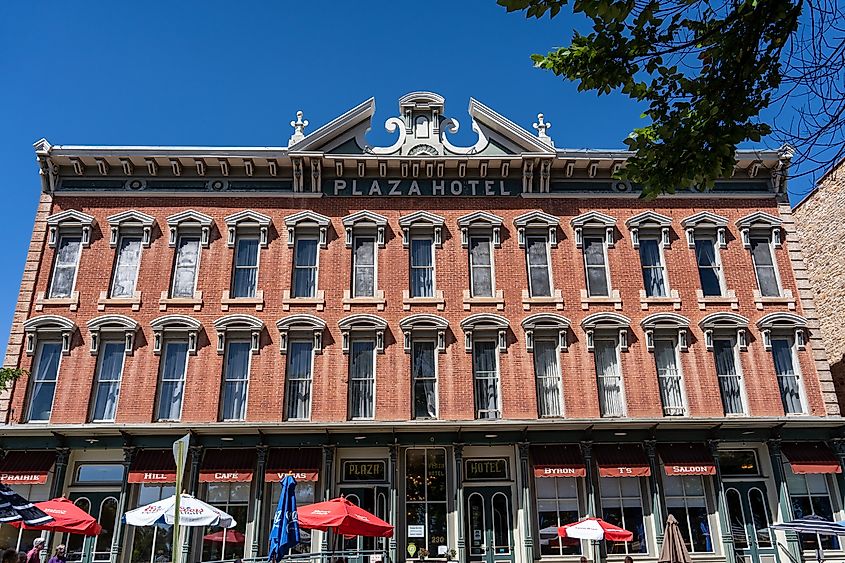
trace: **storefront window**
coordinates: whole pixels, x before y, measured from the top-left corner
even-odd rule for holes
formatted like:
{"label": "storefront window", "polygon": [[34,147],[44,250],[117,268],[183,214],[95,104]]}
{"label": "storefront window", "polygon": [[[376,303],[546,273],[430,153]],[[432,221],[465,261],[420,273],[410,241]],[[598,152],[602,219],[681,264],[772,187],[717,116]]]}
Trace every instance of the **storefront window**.
{"label": "storefront window", "polygon": [[122,483],[124,467],[120,464],[81,464],[77,466],[76,483]]}
{"label": "storefront window", "polygon": [[579,483],[579,478],[565,477],[561,478],[537,477],[535,483],[537,502],[540,551],[542,556],[581,555],[581,541],[573,538],[559,538],[557,527],[580,520],[577,491]]}
{"label": "storefront window", "polygon": [[[297,481],[296,485],[295,494],[297,508],[314,503],[315,499],[316,482],[312,481]],[[271,484],[270,497],[270,501],[267,507],[268,511],[262,532],[269,534],[273,524],[273,520],[281,494],[281,482],[275,482]],[[308,553],[311,551],[311,536],[310,531],[300,527],[300,543],[295,546],[291,549],[291,554]],[[268,548],[268,542],[263,539],[261,541],[263,548],[262,554],[265,555]]]}
{"label": "storefront window", "polygon": [[245,539],[244,535],[246,527],[250,489],[250,483],[209,483],[207,491],[207,502],[231,515],[237,522],[236,526],[226,531],[222,528],[208,526],[203,529],[202,550],[202,560],[209,561],[240,558],[244,556]]}
{"label": "storefront window", "polygon": [[443,557],[447,548],[447,517],[446,454],[443,448],[428,448],[426,449],[407,449],[405,458],[406,480],[406,509],[408,533],[407,541],[416,545],[416,553],[425,548],[431,557]]}
{"label": "storefront window", "polygon": [[600,488],[602,511],[602,518],[609,523],[619,526],[633,533],[633,540],[629,542],[620,542],[606,541],[609,554],[647,553],[648,549],[645,532],[643,508],[640,487],[640,478],[624,477],[601,477],[600,482]]}
{"label": "storefront window", "polygon": [[[129,527],[130,533],[134,533],[132,545],[131,563],[162,563],[171,561],[172,547],[172,526],[163,524],[158,526],[140,527]],[[174,485],[140,484],[139,489],[138,500],[135,507],[142,506],[165,499],[175,494],[175,489]]]}
{"label": "storefront window", "polygon": [[722,475],[731,476],[737,476],[758,475],[759,473],[756,452],[753,450],[727,450],[719,452],[720,467]]}
{"label": "storefront window", "polygon": [[[826,477],[822,474],[814,474],[798,475],[794,474],[789,463],[784,463],[784,470],[794,519],[815,515],[830,521],[840,520],[834,517],[830,494]],[[820,545],[823,550],[840,550],[840,545],[837,537],[828,535],[799,534],[803,550],[816,550]]]}
{"label": "storefront window", "polygon": [[[21,551],[28,551],[32,546],[33,542],[36,538],[41,537],[43,532],[34,530],[22,530],[9,525],[4,525],[0,527],[0,551],[11,548]],[[11,489],[32,502],[41,502],[49,499],[49,485],[9,485]]]}
{"label": "storefront window", "polygon": [[703,552],[713,552],[711,529],[705,496],[704,477],[698,475],[684,476],[672,476],[666,475],[664,479],[664,493],[668,513],[674,516],[678,521],[680,530],[689,551],[694,553]]}

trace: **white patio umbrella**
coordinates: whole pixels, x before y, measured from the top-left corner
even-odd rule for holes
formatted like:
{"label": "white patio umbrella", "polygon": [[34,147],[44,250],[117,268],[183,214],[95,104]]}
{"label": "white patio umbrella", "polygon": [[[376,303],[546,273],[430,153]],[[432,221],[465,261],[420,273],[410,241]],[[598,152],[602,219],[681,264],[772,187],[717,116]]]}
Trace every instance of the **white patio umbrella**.
{"label": "white patio umbrella", "polygon": [[[180,526],[217,526],[225,528],[231,528],[237,525],[236,520],[230,515],[188,494],[182,494],[180,502]],[[157,502],[131,510],[124,515],[124,520],[127,524],[137,526],[149,526],[159,524],[173,524],[175,513],[175,495]]]}

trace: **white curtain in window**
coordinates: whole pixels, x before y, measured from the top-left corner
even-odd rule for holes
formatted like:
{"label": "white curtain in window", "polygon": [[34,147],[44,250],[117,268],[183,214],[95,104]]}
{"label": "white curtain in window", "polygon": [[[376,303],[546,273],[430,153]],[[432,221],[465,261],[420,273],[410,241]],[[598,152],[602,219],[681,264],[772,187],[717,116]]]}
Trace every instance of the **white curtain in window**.
{"label": "white curtain in window", "polygon": [[317,261],[318,243],[316,239],[308,238],[297,238],[295,250],[295,264],[293,284],[293,297],[314,297],[316,293]]}
{"label": "white curtain in window", "polygon": [[73,289],[81,246],[81,237],[64,236],[60,238],[54,265],[53,277],[49,294],[51,298],[63,298],[70,297]]}
{"label": "white curtain in window", "polygon": [[239,238],[236,245],[235,268],[232,292],[232,297],[237,298],[250,298],[255,297],[257,286],[258,264],[258,246],[259,242],[257,238]]}
{"label": "white curtain in window", "polygon": [[499,380],[496,355],[496,342],[484,340],[475,342],[473,348],[473,363],[475,387],[476,417],[480,419],[496,419],[501,417],[499,402]]}
{"label": "white curtain in window", "polygon": [[434,342],[426,341],[422,341],[413,343],[412,371],[414,395],[414,418],[437,418],[436,399],[435,350]]}
{"label": "white curtain in window", "polygon": [[179,239],[175,263],[173,287],[172,296],[176,298],[193,298],[196,284],[196,276],[199,257],[200,239],[194,236],[181,236]]}
{"label": "white curtain in window", "polygon": [[411,288],[413,297],[432,297],[434,293],[434,269],[432,251],[433,247],[431,238],[413,238],[411,241]]}
{"label": "white curtain in window", "polygon": [[527,256],[529,272],[529,279],[531,296],[540,297],[547,297],[551,295],[551,289],[549,265],[548,246],[547,241],[545,237],[529,237],[527,241]]}
{"label": "white curtain in window", "polygon": [[371,297],[375,295],[375,239],[371,237],[355,237],[353,262],[354,266],[354,291],[353,295],[356,297]]}
{"label": "white curtain in window", "polygon": [[659,339],[654,342],[654,354],[664,414],[665,416],[683,415],[685,411],[683,397],[681,375],[677,363],[675,344],[673,340]]}
{"label": "white curtain in window", "polygon": [[741,381],[736,369],[734,351],[734,345],[732,340],[724,339],[716,339],[714,342],[714,351],[717,373],[719,380],[722,399],[725,414],[739,414],[743,413],[743,408],[741,394]]}
{"label": "white curtain in window", "polygon": [[791,341],[787,339],[780,338],[776,339],[772,339],[771,345],[775,368],[780,389],[784,410],[787,413],[803,413],[803,408],[801,398],[798,375],[794,367]]}
{"label": "white curtain in window", "polygon": [[352,342],[350,353],[350,419],[370,418],[374,417],[375,403],[374,388],[375,384],[374,365],[374,342],[370,340],[356,340]]}
{"label": "white curtain in window", "polygon": [[61,354],[61,342],[43,342],[40,346],[40,350],[32,379],[32,385],[28,419],[32,421],[48,421],[51,414]]}
{"label": "white curtain in window", "polygon": [[134,236],[121,236],[113,277],[112,286],[111,297],[118,298],[125,298],[132,297],[135,289],[139,263],[141,252],[141,238]]}
{"label": "white curtain in window", "polygon": [[536,379],[539,417],[557,417],[562,415],[561,386],[558,358],[557,342],[550,340],[536,340],[534,344],[534,366]]}
{"label": "white curtain in window", "polygon": [[93,421],[114,421],[119,393],[122,372],[125,355],[125,344],[121,341],[108,341],[101,345],[101,356],[96,385],[94,409],[92,415]]}
{"label": "white curtain in window", "polygon": [[167,341],[165,345],[165,350],[162,358],[161,377],[159,396],[158,420],[179,420],[181,414],[188,349],[187,341]]}
{"label": "white curtain in window", "polygon": [[647,296],[654,297],[666,297],[665,273],[663,267],[659,246],[656,239],[641,239],[639,245],[639,250],[641,259],[644,287]]}
{"label": "white curtain in window", "polygon": [[607,417],[615,417],[624,415],[624,406],[622,396],[622,379],[618,364],[617,347],[616,340],[595,340],[594,353],[600,401],[601,415]]}
{"label": "white curtain in window", "polygon": [[246,409],[247,388],[251,350],[251,343],[247,341],[230,341],[227,346],[226,369],[224,383],[222,413],[223,420],[243,420]]}
{"label": "white curtain in window", "polygon": [[472,281],[472,297],[492,297],[493,293],[492,266],[492,261],[490,245],[490,239],[485,237],[472,237],[470,240],[470,260]]}
{"label": "white curtain in window", "polygon": [[287,382],[287,389],[286,393],[287,407],[286,418],[290,420],[307,420],[310,416],[313,342],[308,340],[290,342],[288,349],[288,363],[286,376]]}

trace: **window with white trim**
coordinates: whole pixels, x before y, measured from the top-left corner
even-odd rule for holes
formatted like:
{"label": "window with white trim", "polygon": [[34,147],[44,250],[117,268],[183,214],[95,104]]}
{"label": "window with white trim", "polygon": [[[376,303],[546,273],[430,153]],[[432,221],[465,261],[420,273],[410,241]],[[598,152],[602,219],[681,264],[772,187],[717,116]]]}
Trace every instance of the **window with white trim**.
{"label": "window with white trim", "polygon": [[750,250],[757,280],[758,288],[762,297],[779,297],[781,293],[779,279],[769,237],[760,237],[752,236],[750,239]]}
{"label": "window with white trim", "polygon": [[194,298],[197,284],[197,277],[199,265],[201,240],[199,234],[180,234],[176,245],[177,249],[175,255],[171,291],[171,298]]}
{"label": "window with white trim", "polygon": [[134,296],[140,264],[142,241],[141,234],[124,234],[119,237],[112,278],[110,298],[130,298]]}
{"label": "window with white trim", "polygon": [[664,297],[668,296],[668,287],[665,265],[660,240],[656,237],[639,237],[639,251],[645,292],[648,297]]}
{"label": "window with white trim", "polygon": [[607,522],[620,527],[633,533],[633,541],[627,542],[606,541],[608,554],[621,554],[648,553],[648,544],[646,536],[640,477],[600,477],[599,484],[602,512],[602,518]]}
{"label": "window with white trim", "polygon": [[350,342],[349,355],[349,416],[350,420],[371,419],[375,417],[376,382],[375,359],[376,345],[375,341],[369,338],[353,337]]}
{"label": "window with white trim", "polygon": [[379,310],[384,308],[384,291],[379,289],[378,274],[378,249],[385,246],[387,218],[369,211],[363,210],[343,218],[346,241],[346,247],[352,250],[350,290],[344,294],[344,306],[348,311],[356,298],[366,303],[376,303]]}
{"label": "window with white trim", "polygon": [[732,337],[718,337],[713,339],[713,349],[717,375],[719,383],[722,402],[725,414],[744,414],[745,412],[742,389],[743,385],[741,372],[738,366],[738,358],[736,354],[736,340]]}
{"label": "window with white trim", "polygon": [[602,417],[620,417],[625,415],[625,406],[622,374],[621,370],[618,339],[614,336],[603,335],[594,337],[594,359],[598,385],[600,412]]}
{"label": "window with white trim", "polygon": [[376,240],[374,236],[368,236],[360,235],[353,237],[353,247],[352,268],[353,272],[352,287],[352,293],[353,297],[375,297],[377,276],[376,271]]}
{"label": "window with white trim", "polygon": [[436,419],[438,414],[437,387],[437,356],[436,343],[434,339],[413,338],[412,342],[411,358],[413,405],[413,419]]}
{"label": "window with white trim", "polygon": [[312,380],[314,349],[314,338],[309,339],[294,339],[289,342],[287,347],[286,388],[285,394],[286,400],[286,406],[285,415],[287,420],[310,420],[312,397]]}
{"label": "window with white trim", "polygon": [[245,419],[247,403],[249,375],[252,352],[252,342],[248,339],[236,339],[226,338],[226,350],[224,362],[224,374],[220,416],[222,421],[236,421]]}
{"label": "window with white trim", "polygon": [[771,336],[771,352],[785,414],[799,414],[805,412],[802,386],[798,361],[795,351],[794,337],[776,334]]}
{"label": "window with white trim", "polygon": [[552,285],[550,262],[550,246],[547,236],[540,236],[526,235],[526,256],[530,297],[547,297],[551,296],[553,283]]}
{"label": "window with white trim", "polygon": [[26,420],[32,422],[48,422],[51,415],[62,354],[62,342],[39,338],[37,344],[37,350],[34,363],[29,379],[28,400]]}
{"label": "window with white trim", "polygon": [[74,290],[82,244],[82,235],[63,235],[59,237],[55,254],[53,269],[48,297],[52,299],[71,297]]}
{"label": "window with white trim", "polygon": [[[173,527],[160,525],[147,527],[131,526],[127,531],[127,537],[132,546],[132,552],[130,563],[156,563],[156,559],[161,557],[171,561],[172,552],[171,548],[173,540]],[[169,484],[139,483],[138,488],[138,499],[136,507],[145,506],[152,503],[167,499],[175,494],[175,485]]]}
{"label": "window with white trim", "polygon": [[724,280],[722,271],[719,251],[714,238],[710,237],[703,237],[695,236],[694,245],[699,277],[703,296],[708,297],[717,297],[724,295]]}
{"label": "window with white trim", "polygon": [[158,402],[156,420],[161,421],[178,421],[181,417],[189,350],[189,343],[187,339],[167,338],[164,343],[160,362]]}
{"label": "window with white trim", "polygon": [[581,513],[579,508],[578,489],[581,479],[570,477],[534,477],[537,505],[540,556],[553,556],[578,555],[582,553],[581,540],[572,538],[561,538],[558,534],[558,527],[581,520]]}
{"label": "window with white trim", "polygon": [[499,370],[499,360],[496,340],[475,337],[472,344],[472,358],[476,419],[498,419],[502,417],[501,408]]}
{"label": "window with white trim", "polygon": [[493,260],[491,238],[488,236],[471,236],[469,240],[469,256],[471,280],[471,297],[493,297],[495,284],[493,270]]}
{"label": "window with white trim", "polygon": [[124,340],[106,340],[99,345],[99,354],[96,379],[94,385],[94,397],[91,415],[91,420],[95,422],[110,422],[115,420],[116,410],[119,397],[121,379],[124,365],[126,344]]}
{"label": "window with white trim", "polygon": [[664,496],[668,513],[672,514],[678,521],[678,526],[687,548],[690,553],[713,553],[714,549],[710,518],[710,512],[707,505],[707,497],[704,477],[700,475],[663,475]]}
{"label": "window with white trim", "polygon": [[610,286],[605,243],[605,239],[600,237],[590,237],[583,238],[583,251],[586,274],[587,293],[589,297],[606,297],[610,295]]}
{"label": "window with white trim", "polygon": [[[839,512],[834,513],[834,507],[832,501],[830,485],[826,474],[794,474],[790,463],[784,462],[783,469],[794,520],[811,516],[818,516],[830,522],[842,520]],[[837,537],[829,535],[799,534],[802,549],[806,551],[814,551],[820,547],[825,550],[840,550],[841,546]]]}
{"label": "window with white trim", "polygon": [[249,235],[243,235],[236,238],[233,270],[232,287],[230,297],[235,298],[255,298],[257,289],[259,253],[259,240],[257,236]]}
{"label": "window with white trim", "polygon": [[533,361],[537,388],[538,416],[542,418],[563,416],[562,391],[562,384],[559,359],[559,338],[535,338],[533,345]]}
{"label": "window with white trim", "polygon": [[682,376],[680,368],[676,342],[675,338],[655,337],[653,342],[654,348],[653,353],[656,367],[664,416],[681,416],[686,414]]}
{"label": "window with white trim", "polygon": [[434,249],[434,241],[432,237],[428,236],[412,236],[410,240],[410,266],[411,280],[410,295],[412,298],[423,297],[434,297],[435,293],[435,272]]}
{"label": "window with white trim", "polygon": [[294,269],[292,283],[291,298],[312,298],[316,296],[317,289],[318,263],[318,246],[319,240],[317,236],[304,234],[295,236],[294,251]]}

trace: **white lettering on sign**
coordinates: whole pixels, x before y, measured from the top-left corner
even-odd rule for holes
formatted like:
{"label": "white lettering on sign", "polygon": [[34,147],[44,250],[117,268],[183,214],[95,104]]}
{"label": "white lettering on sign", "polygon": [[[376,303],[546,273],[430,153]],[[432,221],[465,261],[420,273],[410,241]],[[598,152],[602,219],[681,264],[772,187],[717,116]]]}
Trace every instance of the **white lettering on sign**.
{"label": "white lettering on sign", "polygon": [[334,182],[334,195],[337,195],[342,191],[346,189],[346,180],[336,179]]}
{"label": "white lettering on sign", "polygon": [[0,482],[6,482],[6,481],[18,483],[34,482],[39,481],[43,478],[41,475],[35,474],[0,474]]}
{"label": "white lettering on sign", "polygon": [[363,195],[363,193],[357,189],[357,180],[352,180],[352,194],[355,195]]}
{"label": "white lettering on sign", "polygon": [[[432,195],[437,196],[441,196],[445,195],[444,190],[445,192],[445,181],[432,181]],[[416,183],[416,181],[413,182]]]}
{"label": "white lettering on sign", "polygon": [[551,475],[573,475],[577,473],[576,469],[568,467],[544,467],[543,470],[544,474]]}
{"label": "white lettering on sign", "polygon": [[[389,180],[390,188],[389,195],[394,196],[401,195],[399,188],[401,181],[399,180]],[[413,189],[413,184],[412,187]]]}
{"label": "white lettering on sign", "polygon": [[171,475],[163,473],[146,473],[146,471],[143,475],[144,480],[166,480],[170,478],[175,478],[175,475]]}
{"label": "white lettering on sign", "polygon": [[672,466],[672,471],[676,474],[707,474],[713,471],[712,466],[679,466],[675,465],[677,466]]}
{"label": "white lettering on sign", "polygon": [[235,480],[239,478],[239,473],[215,473],[214,475],[215,479],[231,480]]}
{"label": "white lettering on sign", "polygon": [[378,180],[373,180],[368,195],[382,195],[381,187],[380,186],[378,182]]}

